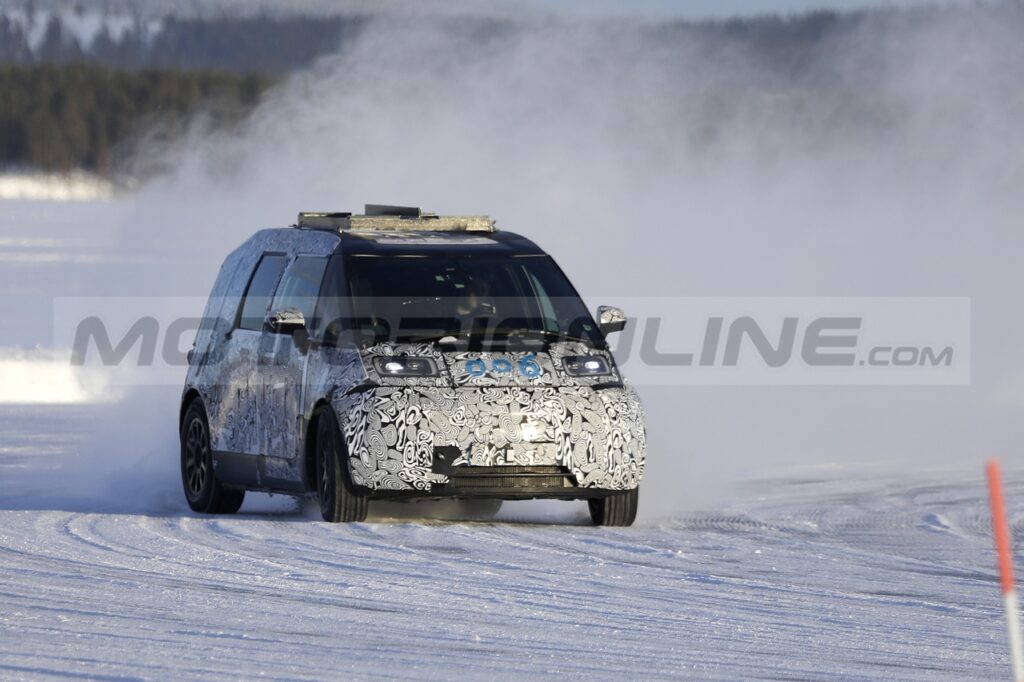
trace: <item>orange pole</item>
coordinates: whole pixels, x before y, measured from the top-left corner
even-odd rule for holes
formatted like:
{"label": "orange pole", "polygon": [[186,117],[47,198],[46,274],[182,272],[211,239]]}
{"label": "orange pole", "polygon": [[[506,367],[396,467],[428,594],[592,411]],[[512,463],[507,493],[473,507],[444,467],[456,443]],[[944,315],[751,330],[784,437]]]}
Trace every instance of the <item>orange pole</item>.
{"label": "orange pole", "polygon": [[1024,645],[1022,641],[1018,611],[1019,607],[1014,583],[1010,535],[1005,509],[999,464],[996,460],[989,460],[987,470],[992,516],[993,529],[998,559],[1001,586],[1006,614],[1013,675],[1016,682],[1024,682]]}
{"label": "orange pole", "polygon": [[989,460],[987,468],[992,514],[993,531],[995,536],[1001,587],[1004,594],[1014,590],[1014,580],[1011,553],[1010,534],[1005,512],[1005,505],[1003,495],[1000,469],[997,460]]}

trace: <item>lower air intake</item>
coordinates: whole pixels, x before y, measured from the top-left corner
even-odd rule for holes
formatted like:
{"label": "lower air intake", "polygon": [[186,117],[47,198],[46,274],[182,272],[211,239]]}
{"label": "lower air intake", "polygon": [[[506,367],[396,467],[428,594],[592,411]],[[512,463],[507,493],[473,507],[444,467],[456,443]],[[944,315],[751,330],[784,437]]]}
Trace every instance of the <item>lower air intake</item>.
{"label": "lower air intake", "polygon": [[576,483],[566,467],[559,466],[462,466],[453,468],[446,488],[453,491],[493,490],[508,489],[535,489],[542,490],[566,488],[573,488]]}

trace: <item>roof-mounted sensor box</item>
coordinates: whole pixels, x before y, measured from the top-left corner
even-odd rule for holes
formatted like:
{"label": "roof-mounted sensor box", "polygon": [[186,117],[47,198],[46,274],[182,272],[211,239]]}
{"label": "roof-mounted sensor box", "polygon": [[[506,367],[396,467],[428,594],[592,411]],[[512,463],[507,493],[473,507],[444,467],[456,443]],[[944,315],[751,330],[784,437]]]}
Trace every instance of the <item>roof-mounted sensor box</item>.
{"label": "roof-mounted sensor box", "polygon": [[334,231],[388,231],[403,230],[426,231],[462,231],[495,232],[494,221],[485,215],[445,216],[424,212],[419,207],[413,207],[367,204],[363,216],[345,212],[299,212],[296,227],[304,229],[316,229]]}

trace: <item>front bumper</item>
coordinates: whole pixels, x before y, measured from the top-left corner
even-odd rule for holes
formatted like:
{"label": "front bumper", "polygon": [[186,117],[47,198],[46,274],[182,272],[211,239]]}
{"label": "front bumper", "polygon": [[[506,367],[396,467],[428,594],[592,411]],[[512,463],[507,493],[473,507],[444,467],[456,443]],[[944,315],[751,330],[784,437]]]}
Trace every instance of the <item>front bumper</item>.
{"label": "front bumper", "polygon": [[563,466],[500,466],[492,467],[467,465],[457,467],[445,484],[434,483],[428,491],[413,488],[400,490],[374,490],[369,494],[375,499],[441,499],[456,498],[460,499],[491,498],[518,500],[539,498],[569,500],[602,497],[611,492],[600,488],[582,488],[576,485],[574,476]]}
{"label": "front bumper", "polygon": [[353,482],[378,496],[497,497],[581,497],[636,488],[643,474],[645,455],[645,432],[642,408],[636,394],[628,387],[596,389],[587,386],[454,388],[387,386],[337,398],[333,406],[341,419],[349,455]]}

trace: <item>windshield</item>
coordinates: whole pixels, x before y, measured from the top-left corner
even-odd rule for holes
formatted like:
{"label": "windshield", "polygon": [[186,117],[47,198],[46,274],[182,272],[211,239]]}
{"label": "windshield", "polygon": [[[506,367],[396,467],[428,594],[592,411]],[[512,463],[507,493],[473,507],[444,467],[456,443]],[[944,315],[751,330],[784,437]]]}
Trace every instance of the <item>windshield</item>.
{"label": "windshield", "polygon": [[551,258],[545,256],[497,257],[448,256],[406,257],[351,256],[345,261],[355,327],[375,337],[401,341],[436,340],[447,337],[530,335],[550,340],[582,340],[592,344],[603,343],[602,338],[585,306],[567,279]]}

